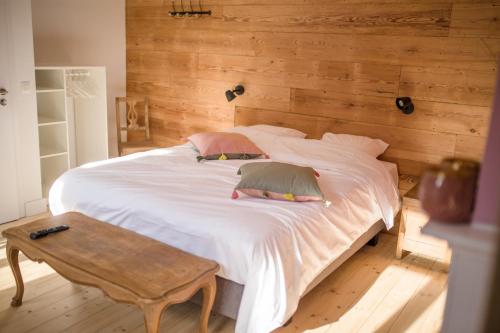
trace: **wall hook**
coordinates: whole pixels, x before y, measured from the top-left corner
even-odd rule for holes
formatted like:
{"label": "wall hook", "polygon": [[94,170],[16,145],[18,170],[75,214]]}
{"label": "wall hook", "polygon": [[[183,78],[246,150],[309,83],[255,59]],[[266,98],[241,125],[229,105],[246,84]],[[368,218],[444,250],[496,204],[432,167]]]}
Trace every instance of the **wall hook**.
{"label": "wall hook", "polygon": [[180,15],[185,16],[190,16],[188,12],[185,9],[183,4],[183,0],[180,0],[181,4],[182,14]]}
{"label": "wall hook", "polygon": [[172,10],[173,11],[169,12],[169,16],[173,17],[174,15],[175,17],[176,11],[177,13],[175,6],[175,0],[172,0],[171,5],[172,3]]}

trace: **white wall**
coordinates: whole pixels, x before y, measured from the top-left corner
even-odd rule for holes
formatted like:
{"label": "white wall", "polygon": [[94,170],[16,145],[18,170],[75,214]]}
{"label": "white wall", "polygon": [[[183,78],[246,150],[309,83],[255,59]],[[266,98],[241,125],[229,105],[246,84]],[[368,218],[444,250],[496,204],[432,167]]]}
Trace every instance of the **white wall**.
{"label": "white wall", "polygon": [[125,0],[32,0],[32,8],[35,55],[35,65],[40,66],[105,66],[107,71],[108,113],[108,127],[109,149],[111,156],[117,156],[114,105],[114,97],[126,95],[126,51],[125,28]]}

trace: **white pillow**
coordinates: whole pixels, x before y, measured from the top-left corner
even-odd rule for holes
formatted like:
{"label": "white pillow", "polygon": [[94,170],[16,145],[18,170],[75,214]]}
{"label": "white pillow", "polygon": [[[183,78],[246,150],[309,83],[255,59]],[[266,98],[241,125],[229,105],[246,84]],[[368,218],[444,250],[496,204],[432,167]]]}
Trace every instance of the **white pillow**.
{"label": "white pillow", "polygon": [[351,149],[362,151],[374,157],[377,157],[385,152],[385,151],[390,145],[379,139],[373,139],[369,137],[345,134],[325,133],[322,138],[322,141]]}
{"label": "white pillow", "polygon": [[305,138],[307,134],[297,130],[289,128],[262,124],[258,124],[260,125],[247,126],[250,128],[255,129],[260,131],[278,136],[286,137]]}

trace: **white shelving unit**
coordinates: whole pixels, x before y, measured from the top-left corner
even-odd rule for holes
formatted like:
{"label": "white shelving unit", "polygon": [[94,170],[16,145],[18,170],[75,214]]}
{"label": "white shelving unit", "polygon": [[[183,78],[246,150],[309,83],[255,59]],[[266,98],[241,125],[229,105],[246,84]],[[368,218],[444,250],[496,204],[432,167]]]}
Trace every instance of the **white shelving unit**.
{"label": "white shelving unit", "polygon": [[36,82],[37,108],[38,117],[40,160],[42,183],[42,192],[45,199],[48,195],[48,191],[57,177],[69,169],[70,164],[68,149],[68,129],[66,101],[65,73],[64,69],[49,68],[37,68],[35,72]]}
{"label": "white shelving unit", "polygon": [[40,154],[40,158],[47,158],[56,155],[68,154],[68,137],[67,122],[57,123],[59,124],[41,126],[39,125],[39,134]]}
{"label": "white shelving unit", "polygon": [[70,168],[89,162],[108,158],[107,119],[106,90],[106,75],[104,67],[37,67],[35,71],[36,83],[40,160],[43,196],[47,198],[50,188],[55,180]]}

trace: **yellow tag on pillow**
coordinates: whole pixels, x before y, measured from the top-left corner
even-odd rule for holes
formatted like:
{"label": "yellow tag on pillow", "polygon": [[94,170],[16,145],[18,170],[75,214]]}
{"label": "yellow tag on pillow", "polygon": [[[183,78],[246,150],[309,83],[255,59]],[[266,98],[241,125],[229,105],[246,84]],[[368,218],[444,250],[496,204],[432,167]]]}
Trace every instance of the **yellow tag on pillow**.
{"label": "yellow tag on pillow", "polygon": [[291,193],[285,193],[287,194],[283,194],[283,198],[289,201],[295,201],[295,198],[293,194]]}
{"label": "yellow tag on pillow", "polygon": [[226,155],[222,153],[218,159],[219,160],[227,160],[228,159]]}

